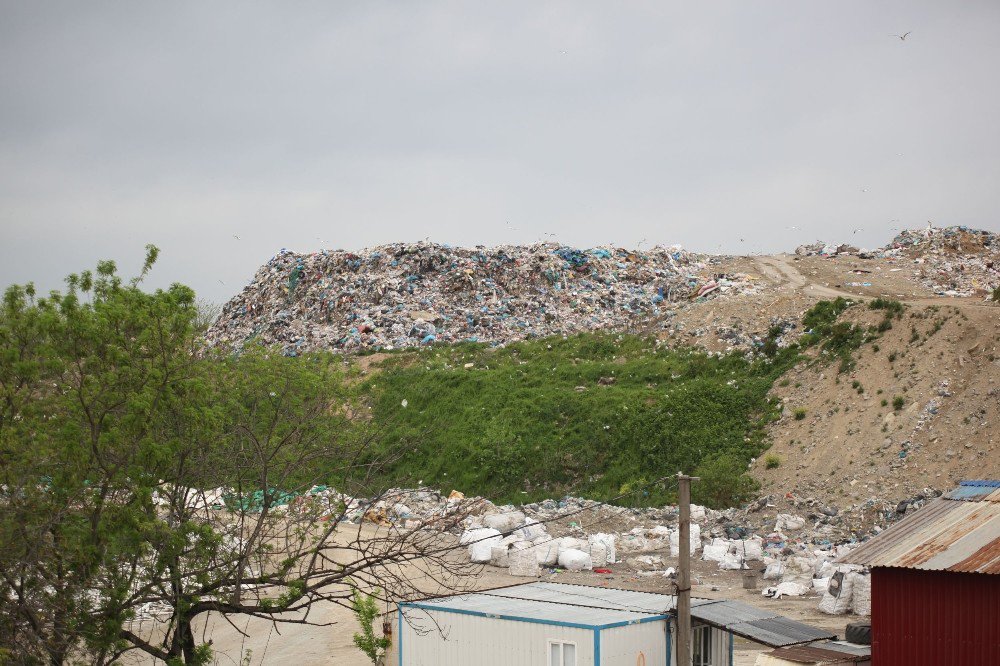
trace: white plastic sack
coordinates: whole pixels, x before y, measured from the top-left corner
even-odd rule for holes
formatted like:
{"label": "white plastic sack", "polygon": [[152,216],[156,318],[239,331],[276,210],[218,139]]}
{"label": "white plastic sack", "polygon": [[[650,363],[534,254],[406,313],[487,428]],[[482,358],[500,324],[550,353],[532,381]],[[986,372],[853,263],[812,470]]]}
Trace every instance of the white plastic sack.
{"label": "white plastic sack", "polygon": [[559,543],[546,535],[535,540],[533,550],[536,556],[537,562],[539,565],[548,567],[555,566],[558,561],[559,549]]}
{"label": "white plastic sack", "polygon": [[782,532],[801,529],[805,525],[805,520],[803,517],[791,514],[778,514],[776,519],[775,532]]}
{"label": "white plastic sack", "polygon": [[767,565],[763,577],[766,580],[780,580],[784,574],[785,568],[784,564],[779,561],[775,561]]}
{"label": "white plastic sack", "polygon": [[[690,550],[691,554],[695,554],[701,547],[701,531],[700,526],[693,523],[690,527]],[[670,533],[670,550],[672,558],[679,556],[679,530],[672,530]]]}
{"label": "white plastic sack", "polygon": [[615,535],[602,533],[598,533],[589,536],[588,540],[591,545],[600,544],[605,547],[606,557],[606,563],[616,563],[616,558]]}
{"label": "white plastic sack", "polygon": [[536,577],[540,575],[540,570],[538,561],[533,547],[528,549],[514,550],[510,550],[508,554],[509,564],[509,572],[511,576],[526,577]]}
{"label": "white plastic sack", "polygon": [[702,560],[709,561],[722,562],[728,555],[728,545],[706,545],[703,549]]}
{"label": "white plastic sack", "polygon": [[864,616],[869,616],[871,613],[871,576],[859,573],[852,572],[847,575],[851,578],[852,599],[851,603],[852,612],[857,615]]}
{"label": "white plastic sack", "polygon": [[486,527],[498,530],[503,533],[509,533],[525,523],[525,514],[519,511],[512,511],[486,515],[482,517],[482,524]]}
{"label": "white plastic sack", "polygon": [[813,588],[816,593],[821,595],[825,595],[827,591],[830,579],[830,577],[823,577],[819,578],[813,578]]}
{"label": "white plastic sack", "polygon": [[570,571],[576,571],[589,570],[593,568],[593,564],[591,556],[587,553],[579,550],[570,548],[564,550],[559,554],[558,561],[560,566]]}
{"label": "white plastic sack", "polygon": [[830,578],[837,570],[836,565],[829,561],[823,561],[819,566],[819,570],[817,573],[820,578]]}
{"label": "white plastic sack", "polygon": [[806,594],[810,591],[810,588],[802,583],[793,581],[791,582],[782,582],[776,585],[774,598],[780,598],[784,596],[802,596]]}
{"label": "white plastic sack", "polygon": [[468,550],[471,561],[475,563],[487,563],[491,561],[493,547],[501,544],[501,536],[499,531],[491,528],[475,528],[465,531],[460,540],[461,545],[468,544]]}
{"label": "white plastic sack", "polygon": [[719,570],[739,570],[747,567],[741,560],[739,556],[732,554],[726,554],[719,562]]}
{"label": "white plastic sack", "polygon": [[603,543],[597,542],[589,542],[585,552],[589,553],[591,557],[593,567],[604,567],[607,563],[607,552],[606,547]]}
{"label": "white plastic sack", "polygon": [[852,579],[848,571],[841,571],[843,574],[842,581],[838,575],[833,576],[829,582],[827,591],[820,602],[819,606],[819,610],[825,613],[833,615],[840,615],[848,613],[852,605]]}
{"label": "white plastic sack", "polygon": [[750,560],[759,560],[763,558],[763,552],[762,541],[758,536],[752,539],[735,541],[734,544],[736,555],[740,557],[745,561]]}
{"label": "white plastic sack", "polygon": [[558,552],[561,553],[566,550],[571,550],[586,551],[589,547],[588,541],[572,537],[563,537],[558,540]]}
{"label": "white plastic sack", "polygon": [[706,518],[706,508],[703,506],[695,504],[690,504],[690,518],[692,522],[704,522]]}
{"label": "white plastic sack", "polygon": [[532,518],[526,518],[523,525],[514,531],[513,535],[523,540],[530,541],[540,537],[545,536],[546,532],[545,525]]}
{"label": "white plastic sack", "polygon": [[786,563],[786,571],[794,570],[795,573],[800,574],[807,574],[811,577],[814,570],[814,560],[808,557],[794,556]]}

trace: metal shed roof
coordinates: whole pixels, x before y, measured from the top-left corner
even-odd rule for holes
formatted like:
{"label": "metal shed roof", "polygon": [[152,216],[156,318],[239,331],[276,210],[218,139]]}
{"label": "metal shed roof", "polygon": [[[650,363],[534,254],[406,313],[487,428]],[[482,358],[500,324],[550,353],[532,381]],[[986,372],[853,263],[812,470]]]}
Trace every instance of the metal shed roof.
{"label": "metal shed roof", "polygon": [[[629,624],[667,619],[676,606],[676,596],[601,587],[545,582],[531,582],[525,584],[410,603],[399,604],[403,608],[447,611],[503,619],[550,623],[583,628],[600,629]],[[699,622],[721,628],[732,633],[772,647],[792,645],[837,636],[768,611],[762,610],[739,602],[723,600],[693,599],[692,604],[692,618]]]}
{"label": "metal shed roof", "polygon": [[[659,614],[642,611],[623,610],[619,608],[570,603],[549,599],[517,598],[511,595],[493,594],[498,591],[458,595],[412,603],[400,604],[405,608],[447,611],[500,619],[540,622],[590,629],[620,626],[634,623],[666,619],[666,613]],[[506,590],[516,590],[520,585]]]}
{"label": "metal shed roof", "polygon": [[933,501],[841,558],[840,562],[877,567],[896,567],[927,570],[1000,574],[1000,482],[990,481],[966,482],[944,496]]}
{"label": "metal shed roof", "polygon": [[826,639],[837,638],[835,634],[790,619],[779,614],[754,607],[736,601],[722,600],[714,601],[700,600],[692,603],[692,618],[706,624],[722,628],[734,634],[771,647],[782,647]]}
{"label": "metal shed roof", "polygon": [[766,653],[770,656],[774,656],[787,661],[809,664],[821,663],[826,664],[852,664],[870,661],[870,651],[866,653],[849,652],[844,650],[832,649],[835,644],[825,643],[814,645],[804,645],[782,648]]}

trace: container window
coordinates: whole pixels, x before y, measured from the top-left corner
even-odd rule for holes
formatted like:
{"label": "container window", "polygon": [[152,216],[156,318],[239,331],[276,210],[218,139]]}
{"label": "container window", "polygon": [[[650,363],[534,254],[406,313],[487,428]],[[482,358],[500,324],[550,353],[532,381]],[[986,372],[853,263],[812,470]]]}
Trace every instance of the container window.
{"label": "container window", "polygon": [[576,644],[572,642],[551,640],[548,643],[549,650],[547,666],[577,666],[576,653]]}

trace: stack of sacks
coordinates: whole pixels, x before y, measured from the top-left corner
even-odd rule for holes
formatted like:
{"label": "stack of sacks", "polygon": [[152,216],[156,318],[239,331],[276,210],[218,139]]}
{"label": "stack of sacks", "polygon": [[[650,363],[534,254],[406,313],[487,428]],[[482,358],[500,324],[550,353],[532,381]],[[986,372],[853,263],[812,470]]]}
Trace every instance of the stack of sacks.
{"label": "stack of sacks", "polygon": [[[690,527],[690,552],[695,555],[701,547],[701,531],[700,526],[693,523]],[[670,548],[671,557],[678,557],[680,552],[679,545],[679,530],[669,530]]]}
{"label": "stack of sacks", "polygon": [[473,563],[487,563],[491,561],[493,547],[501,545],[502,537],[500,532],[495,529],[483,527],[473,528],[464,531],[460,539],[460,545],[467,545],[470,559]]}

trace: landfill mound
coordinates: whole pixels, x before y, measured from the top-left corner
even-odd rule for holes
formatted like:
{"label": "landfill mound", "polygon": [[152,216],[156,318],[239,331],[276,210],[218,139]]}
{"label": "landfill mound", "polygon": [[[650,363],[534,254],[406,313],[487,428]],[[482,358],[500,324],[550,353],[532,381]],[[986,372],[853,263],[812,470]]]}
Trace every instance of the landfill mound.
{"label": "landfill mound", "polygon": [[917,266],[915,278],[936,295],[954,297],[977,297],[990,300],[1000,281],[1000,234],[961,226],[938,228],[929,226],[923,229],[903,231],[884,247],[871,251],[844,244],[829,244],[821,242],[799,246],[796,250],[798,256],[828,256],[853,255],[862,258],[895,259],[907,259]]}
{"label": "landfill mound", "polygon": [[754,288],[744,275],[713,275],[709,268],[721,258],[690,253],[677,246],[640,252],[607,246],[584,250],[548,243],[520,246],[457,248],[431,243],[385,245],[357,252],[338,250],[303,255],[284,250],[263,266],[240,294],[227,303],[207,335],[208,344],[236,348],[251,340],[282,346],[286,353],[320,350],[398,349],[437,342],[473,341],[497,345],[527,338],[605,329],[628,330],[655,317],[672,304],[732,291],[752,292]]}

